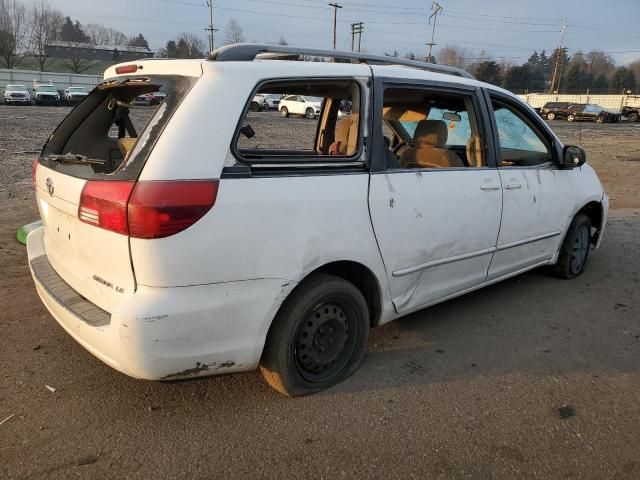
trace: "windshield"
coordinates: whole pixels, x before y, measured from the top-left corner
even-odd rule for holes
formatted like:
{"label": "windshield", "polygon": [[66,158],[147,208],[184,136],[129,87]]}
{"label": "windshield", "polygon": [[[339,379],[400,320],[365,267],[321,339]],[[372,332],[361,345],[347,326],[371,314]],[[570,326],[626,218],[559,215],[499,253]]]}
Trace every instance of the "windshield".
{"label": "windshield", "polygon": [[25,91],[26,89],[24,85],[7,85],[5,89],[5,90],[9,92],[14,91]]}
{"label": "windshield", "polygon": [[69,90],[70,92],[79,93],[85,93],[85,91],[84,87],[70,87]]}
{"label": "windshield", "polygon": [[306,96],[305,97],[306,101],[312,103],[322,103],[322,102],[324,99],[320,97]]}
{"label": "windshield", "polygon": [[53,92],[57,93],[57,91],[55,87],[54,86],[50,86],[46,85],[48,86],[40,86],[36,87],[36,91],[43,92]]}

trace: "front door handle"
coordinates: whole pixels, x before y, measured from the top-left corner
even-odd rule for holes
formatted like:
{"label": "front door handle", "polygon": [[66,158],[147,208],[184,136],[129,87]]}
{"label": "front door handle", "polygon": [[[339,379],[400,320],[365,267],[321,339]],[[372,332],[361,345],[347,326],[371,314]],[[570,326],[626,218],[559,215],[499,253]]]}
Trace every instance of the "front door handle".
{"label": "front door handle", "polygon": [[517,182],[511,182],[513,183],[508,183],[504,185],[504,188],[508,190],[511,190],[518,189],[522,188],[522,184]]}
{"label": "front door handle", "polygon": [[481,189],[484,190],[498,190],[500,189],[500,185],[498,183],[488,182],[490,183],[485,183],[480,186]]}

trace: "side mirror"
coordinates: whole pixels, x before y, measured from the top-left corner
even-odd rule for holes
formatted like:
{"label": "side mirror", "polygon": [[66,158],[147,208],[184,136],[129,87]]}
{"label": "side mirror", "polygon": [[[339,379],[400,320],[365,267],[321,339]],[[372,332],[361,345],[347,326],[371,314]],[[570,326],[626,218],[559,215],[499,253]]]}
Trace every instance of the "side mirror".
{"label": "side mirror", "polygon": [[583,166],[586,161],[586,153],[582,147],[570,145],[564,147],[563,152],[563,166],[567,168],[571,168]]}

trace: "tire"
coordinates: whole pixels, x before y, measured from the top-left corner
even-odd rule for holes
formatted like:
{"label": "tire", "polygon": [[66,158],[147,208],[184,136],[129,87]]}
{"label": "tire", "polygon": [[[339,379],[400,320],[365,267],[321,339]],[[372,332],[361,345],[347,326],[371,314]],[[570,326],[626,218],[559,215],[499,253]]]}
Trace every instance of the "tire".
{"label": "tire", "polygon": [[632,112],[627,115],[628,122],[633,123],[637,122],[639,118],[639,116],[638,112]]}
{"label": "tire", "polygon": [[288,107],[283,107],[280,109],[281,115],[281,116],[286,118],[287,117],[289,116],[289,112],[287,108]]}
{"label": "tire", "polygon": [[260,110],[260,104],[259,106],[258,102],[252,101],[249,108],[251,112],[259,112]]}
{"label": "tire", "polygon": [[328,388],[346,379],[357,369],[363,358],[366,350],[369,327],[369,310],[362,293],[351,283],[339,277],[326,274],[314,274],[298,285],[280,309],[268,333],[260,365],[261,372],[268,384],[281,393],[291,397],[311,394]]}
{"label": "tire", "polygon": [[305,112],[305,117],[308,119],[315,119],[315,111],[311,108],[307,108]]}
{"label": "tire", "polygon": [[547,119],[552,121],[556,119],[556,116],[554,112],[549,112],[547,115]]}
{"label": "tire", "polygon": [[605,123],[605,118],[602,116],[598,116],[596,119],[596,123],[600,124]]}
{"label": "tire", "polygon": [[560,250],[557,264],[552,267],[552,273],[559,278],[568,279],[572,279],[581,275],[584,271],[588,258],[591,242],[591,225],[589,217],[583,214],[578,214],[572,221]]}
{"label": "tire", "polygon": [[571,114],[567,116],[567,121],[570,122],[576,121],[575,120],[575,116]]}

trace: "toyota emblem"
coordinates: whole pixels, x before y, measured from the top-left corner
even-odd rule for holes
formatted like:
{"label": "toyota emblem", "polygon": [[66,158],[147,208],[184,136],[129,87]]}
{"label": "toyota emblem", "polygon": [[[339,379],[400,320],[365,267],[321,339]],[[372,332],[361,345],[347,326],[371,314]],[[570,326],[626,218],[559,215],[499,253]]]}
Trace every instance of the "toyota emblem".
{"label": "toyota emblem", "polygon": [[46,187],[48,192],[50,196],[53,196],[54,192],[54,185],[52,180],[50,177],[46,179]]}

